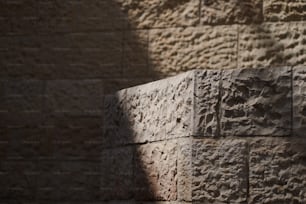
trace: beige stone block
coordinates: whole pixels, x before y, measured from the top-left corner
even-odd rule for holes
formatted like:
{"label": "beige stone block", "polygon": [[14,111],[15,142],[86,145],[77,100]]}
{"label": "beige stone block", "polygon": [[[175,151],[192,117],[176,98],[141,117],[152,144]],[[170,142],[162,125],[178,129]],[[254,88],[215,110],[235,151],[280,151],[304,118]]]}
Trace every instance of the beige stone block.
{"label": "beige stone block", "polygon": [[123,12],[125,17],[127,17],[128,24],[133,27],[142,28],[157,28],[164,27],[185,26],[189,26],[196,25],[199,21],[199,8],[200,0],[175,0],[177,1],[169,0],[165,1],[153,0],[133,0],[129,1],[121,0],[115,0],[119,3],[120,7]]}
{"label": "beige stone block", "polygon": [[237,40],[237,26],[217,26],[213,27],[207,26],[208,27],[184,28],[158,29],[150,31],[149,50],[150,69],[154,70],[157,74],[164,75],[176,74],[187,70],[196,69],[224,69],[235,68],[237,64],[236,62]]}
{"label": "beige stone block", "polygon": [[281,21],[279,20],[288,21],[294,21],[305,20],[306,16],[305,5],[306,7],[306,2],[304,1],[296,0],[292,1],[288,0],[264,0],[263,3],[263,7],[264,17],[266,21]]}
{"label": "beige stone block", "polygon": [[263,21],[262,14],[262,0],[247,0],[243,1],[233,0],[202,0],[201,5],[201,24],[224,24],[247,23],[257,23]]}
{"label": "beige stone block", "polygon": [[268,67],[280,65],[288,65],[292,66],[305,65],[306,61],[305,48],[305,31],[306,27],[304,22],[293,22],[291,23],[267,23],[259,25],[255,25],[241,26],[239,29],[239,40],[238,63],[238,67],[243,68],[249,68]]}
{"label": "beige stone block", "polygon": [[135,156],[135,194],[136,200],[157,200],[165,201],[176,200],[177,196],[177,155],[178,149],[176,140],[168,140],[170,141],[165,141],[141,145],[137,147],[137,152]]}
{"label": "beige stone block", "polygon": [[272,138],[264,138],[260,139],[255,139],[250,142],[250,159],[249,164],[250,174],[249,172],[250,203],[306,203],[306,167],[305,158],[306,154],[305,150],[306,146],[305,140],[298,139],[278,138],[270,139]]}
{"label": "beige stone block", "polygon": [[202,139],[200,140],[193,140],[192,149],[192,167],[193,171],[192,176],[192,198],[193,202],[204,203],[243,203],[247,201],[247,150],[247,143],[243,140],[224,140]]}

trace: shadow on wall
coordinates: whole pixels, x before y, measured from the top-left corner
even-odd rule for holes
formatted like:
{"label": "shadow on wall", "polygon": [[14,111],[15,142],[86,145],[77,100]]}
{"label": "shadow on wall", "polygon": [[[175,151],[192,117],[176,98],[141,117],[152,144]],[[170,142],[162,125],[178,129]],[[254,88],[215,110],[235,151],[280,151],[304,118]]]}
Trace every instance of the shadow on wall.
{"label": "shadow on wall", "polygon": [[[94,1],[90,3],[83,1],[64,1],[51,0],[41,2],[29,1],[6,1],[1,3],[2,22],[0,59],[1,101],[1,144],[0,181],[1,185],[0,202],[4,202],[79,201],[118,200],[138,199],[145,200],[155,200],[154,190],[138,157],[137,145],[126,146],[114,145],[112,135],[104,136],[103,111],[103,102],[105,94],[111,93],[115,90],[151,81],[159,76],[148,69],[148,32],[143,30],[144,38],[140,39],[136,32],[127,29],[128,19],[113,1]],[[132,134],[126,122],[126,138],[129,144],[133,144]]]}

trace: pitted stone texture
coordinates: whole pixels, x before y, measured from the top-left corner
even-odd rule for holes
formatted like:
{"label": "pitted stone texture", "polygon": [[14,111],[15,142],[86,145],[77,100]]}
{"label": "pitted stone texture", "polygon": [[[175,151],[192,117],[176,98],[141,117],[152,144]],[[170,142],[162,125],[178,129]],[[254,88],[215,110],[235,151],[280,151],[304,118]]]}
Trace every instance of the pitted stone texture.
{"label": "pitted stone texture", "polygon": [[178,195],[177,200],[180,201],[191,201],[192,199],[192,147],[192,142],[190,138],[183,138],[177,140],[178,144],[178,148],[177,169],[177,189]]}
{"label": "pitted stone texture", "polygon": [[261,203],[265,204],[276,203],[306,203],[306,157],[306,144],[305,140],[291,139],[290,140],[283,138],[273,139],[267,138],[265,139],[260,139],[252,140],[250,146],[250,156],[249,167],[250,171],[249,175],[250,197],[250,203]]}
{"label": "pitted stone texture", "polygon": [[197,136],[217,136],[219,133],[219,103],[220,89],[221,71],[205,70],[207,71],[199,71],[195,72],[196,80],[195,92],[194,119],[194,134]]}
{"label": "pitted stone texture", "polygon": [[177,196],[177,152],[178,150],[177,143],[174,139],[169,141],[165,141],[143,145],[137,147],[137,152],[135,158],[135,194],[136,200],[176,200]]}
{"label": "pitted stone texture", "polygon": [[263,5],[264,17],[266,21],[278,21],[282,20],[287,21],[294,21],[305,20],[306,16],[306,10],[305,12],[306,2],[302,0],[293,0],[295,1],[289,0],[263,0]]}
{"label": "pitted stone texture", "polygon": [[302,22],[290,23],[268,23],[259,25],[243,26],[239,27],[239,38],[238,61],[238,68],[249,68],[268,67],[282,65],[294,66],[301,65],[306,65],[305,43],[306,37],[306,24]]}
{"label": "pitted stone texture", "polygon": [[101,156],[101,167],[100,165],[101,173],[101,185],[99,190],[101,194],[100,195],[101,199],[104,200],[118,199],[121,200],[126,199],[130,199],[133,194],[133,189],[130,187],[133,186],[133,159],[134,151],[132,147],[123,147],[119,148],[115,148],[102,151]]}
{"label": "pitted stone texture", "polygon": [[201,11],[201,24],[223,24],[246,23],[257,23],[262,21],[262,0],[247,0],[243,1],[231,0],[202,0]]}
{"label": "pitted stone texture", "polygon": [[164,27],[185,26],[189,26],[196,25],[199,20],[199,8],[200,0],[168,0],[164,1],[154,0],[132,0],[128,1],[124,0],[116,0],[120,6],[121,9],[128,20],[130,26],[140,28],[157,28]]}
{"label": "pitted stone texture", "polygon": [[160,140],[191,135],[192,131],[192,109],[193,99],[194,77],[194,72],[189,72],[178,76],[123,90],[117,93],[117,95],[106,99],[105,108],[105,123],[107,128],[105,137],[113,138],[114,136],[117,138],[125,138],[125,142],[134,143]]}
{"label": "pitted stone texture", "polygon": [[251,136],[262,135],[282,136],[289,135],[291,131],[291,70],[288,66],[283,68],[265,69],[243,69],[224,71],[223,74],[222,85],[223,93],[221,105],[222,112],[221,121],[221,135],[242,136]]}
{"label": "pitted stone texture", "polygon": [[300,67],[298,68],[294,68],[293,71],[293,134],[296,135],[301,136],[305,136],[306,138],[306,67]]}
{"label": "pitted stone texture", "polygon": [[236,67],[237,41],[237,26],[214,26],[216,27],[204,26],[206,27],[188,28],[158,29],[150,31],[149,38],[149,49],[150,65],[152,70],[161,75],[167,75],[193,69],[221,69],[219,68],[227,69]]}
{"label": "pitted stone texture", "polygon": [[192,197],[193,201],[212,203],[216,202],[225,203],[242,203],[246,202],[247,196],[247,145],[245,141],[241,140],[224,140],[203,139],[199,140],[194,140],[192,147],[192,164],[193,168],[192,187]]}

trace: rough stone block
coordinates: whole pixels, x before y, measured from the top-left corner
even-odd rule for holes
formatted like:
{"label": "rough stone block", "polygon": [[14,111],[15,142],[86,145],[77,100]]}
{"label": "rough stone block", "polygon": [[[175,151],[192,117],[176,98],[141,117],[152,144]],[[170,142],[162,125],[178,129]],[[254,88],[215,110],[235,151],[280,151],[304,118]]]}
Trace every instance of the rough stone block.
{"label": "rough stone block", "polygon": [[134,143],[150,141],[162,140],[167,138],[180,137],[186,136],[192,134],[192,112],[194,81],[194,72],[190,72],[171,78],[127,89],[117,92],[116,96],[107,97],[105,104],[105,124],[107,128],[105,136],[110,138],[114,137],[123,139],[129,143]]}
{"label": "rough stone block", "polygon": [[247,145],[245,141],[241,140],[224,140],[202,139],[200,140],[193,140],[192,149],[192,167],[193,171],[192,176],[192,200],[201,203],[205,202],[210,203],[218,202],[223,203],[242,203],[246,202],[247,198]]}
{"label": "rough stone block", "polygon": [[153,0],[134,0],[130,1],[122,0],[116,0],[120,7],[130,26],[140,28],[157,28],[164,27],[185,26],[189,26],[196,25],[199,20],[199,8],[200,0],[169,0],[165,1]]}
{"label": "rough stone block", "polygon": [[304,1],[278,0],[264,0],[263,3],[263,7],[264,17],[266,21],[278,21],[282,20],[287,21],[294,21],[305,20],[306,16],[305,5],[306,7],[306,2]]}
{"label": "rough stone block", "polygon": [[250,142],[250,156],[249,167],[250,171],[249,175],[250,197],[250,203],[306,203],[306,159],[306,151],[305,153],[306,145],[305,140],[280,138],[270,139],[266,138],[264,139],[255,139]]}
{"label": "rough stone block", "polygon": [[46,87],[46,91],[45,95],[46,99],[46,110],[52,114],[56,114],[63,113],[61,114],[84,115],[98,116],[102,113],[103,103],[103,84],[101,80],[53,80],[47,82]]}
{"label": "rough stone block", "polygon": [[238,61],[238,68],[249,68],[268,67],[282,65],[282,66],[286,65],[290,66],[305,65],[306,61],[305,48],[305,36],[306,30],[305,23],[301,22],[293,22],[289,23],[267,23],[259,25],[245,26],[241,26],[239,29],[239,38]]}
{"label": "rough stone block", "polygon": [[251,136],[262,135],[283,136],[291,134],[291,72],[291,68],[287,67],[282,68],[266,69],[265,68],[253,69],[243,69],[224,71],[222,82],[222,90],[223,88],[221,107],[222,111],[221,122],[221,135],[242,136]]}
{"label": "rough stone block", "polygon": [[306,67],[301,67],[297,68],[294,68],[293,71],[293,134],[296,135],[300,136],[304,136],[306,137],[306,89]]}
{"label": "rough stone block", "polygon": [[178,145],[177,168],[177,200],[181,202],[184,201],[191,201],[192,199],[192,147],[192,143],[190,138],[183,138],[177,140]]}
{"label": "rough stone block", "polygon": [[159,142],[142,145],[137,147],[137,152],[135,156],[135,194],[136,200],[162,200],[166,201],[171,200],[176,200],[177,196],[177,150],[178,152],[177,142],[173,140]]}
{"label": "rough stone block", "polygon": [[100,181],[100,187],[99,191],[101,200],[110,200],[114,199],[119,200],[127,200],[131,198],[133,194],[133,161],[134,151],[133,147],[120,147],[122,148],[117,148],[105,150],[102,150],[101,157],[101,164],[100,168],[101,172]]}
{"label": "rough stone block", "polygon": [[195,100],[193,108],[194,118],[194,125],[193,129],[195,136],[215,136],[219,135],[220,131],[219,122],[220,124],[220,94],[221,86],[220,82],[221,78],[221,71],[205,70],[207,71],[196,71],[195,74],[196,79],[195,80]]}
{"label": "rough stone block", "polygon": [[166,75],[173,74],[192,69],[223,69],[236,68],[237,64],[237,26],[217,26],[213,27],[207,26],[208,27],[160,29],[152,30],[149,35],[149,44],[150,68],[160,75]]}
{"label": "rough stone block", "polygon": [[230,0],[202,0],[201,5],[201,24],[223,24],[246,23],[257,23],[263,21],[262,14],[262,0],[248,0],[244,1]]}

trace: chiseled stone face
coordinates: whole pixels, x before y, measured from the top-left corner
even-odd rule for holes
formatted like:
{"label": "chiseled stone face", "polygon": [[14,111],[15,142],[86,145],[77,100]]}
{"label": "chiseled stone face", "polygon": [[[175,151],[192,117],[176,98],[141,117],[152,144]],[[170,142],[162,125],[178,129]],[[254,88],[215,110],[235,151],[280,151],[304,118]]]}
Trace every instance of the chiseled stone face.
{"label": "chiseled stone face", "polygon": [[250,197],[250,203],[305,203],[306,201],[306,155],[306,144],[305,140],[297,139],[278,138],[270,139],[267,138],[263,139],[255,139],[250,142],[250,156],[249,167],[250,171],[249,175]]}
{"label": "chiseled stone face", "polygon": [[238,63],[238,68],[250,68],[284,66],[289,66],[306,65],[305,43],[306,35],[305,37],[306,29],[305,22],[292,22],[288,23],[266,23],[259,25],[247,25],[239,27]]}
{"label": "chiseled stone face", "polygon": [[176,200],[177,196],[177,143],[174,139],[170,141],[165,141],[141,145],[137,148],[137,152],[135,158],[135,194],[136,200]]}
{"label": "chiseled stone face", "polygon": [[199,20],[199,8],[200,0],[162,0],[164,1],[156,0],[116,0],[128,22],[132,27],[143,28],[159,28],[163,27],[186,26],[192,26],[197,24]]}
{"label": "chiseled stone face", "polygon": [[219,119],[220,115],[219,111],[220,89],[220,85],[221,75],[222,71],[207,70],[203,71],[196,71],[195,74],[196,78],[195,83],[196,83],[195,88],[195,94],[194,117],[194,136],[217,136],[219,133],[219,124],[220,120]]}
{"label": "chiseled stone face", "polygon": [[287,67],[282,68],[266,69],[243,69],[224,71],[222,82],[222,90],[223,88],[221,107],[222,111],[221,120],[221,135],[242,136],[254,136],[258,135],[282,136],[289,135],[291,130],[291,68]]}
{"label": "chiseled stone face", "polygon": [[302,67],[298,68],[294,68],[293,71],[293,134],[296,135],[306,137],[306,69],[305,67]]}
{"label": "chiseled stone face", "polygon": [[176,28],[166,29],[159,29],[151,30],[149,34],[149,54],[150,68],[159,74],[166,75],[194,69],[228,69],[237,67],[237,26],[205,26],[203,27]]}
{"label": "chiseled stone face", "polygon": [[257,23],[262,21],[262,0],[246,0],[242,1],[236,0],[202,0],[201,5],[201,24],[223,24],[246,23]]}
{"label": "chiseled stone face", "polygon": [[198,201],[210,203],[218,202],[231,203],[242,203],[246,201],[247,197],[247,145],[245,141],[241,140],[224,140],[202,139],[200,140],[193,140],[192,151],[192,168],[193,172],[192,177],[192,195],[193,201]]}
{"label": "chiseled stone face", "polygon": [[302,0],[298,0],[294,1],[290,0],[264,0],[263,3],[263,8],[264,16],[265,20],[270,21],[281,21],[279,20],[292,21],[305,20],[306,14],[305,8],[306,4],[306,2]]}
{"label": "chiseled stone face", "polygon": [[187,136],[192,134],[192,117],[194,82],[194,72],[188,72],[178,76],[150,83],[140,86],[134,87],[117,92],[116,96],[110,96],[105,99],[105,122],[106,126],[105,137],[110,139],[116,137],[118,143],[134,143],[167,139],[177,137]]}

